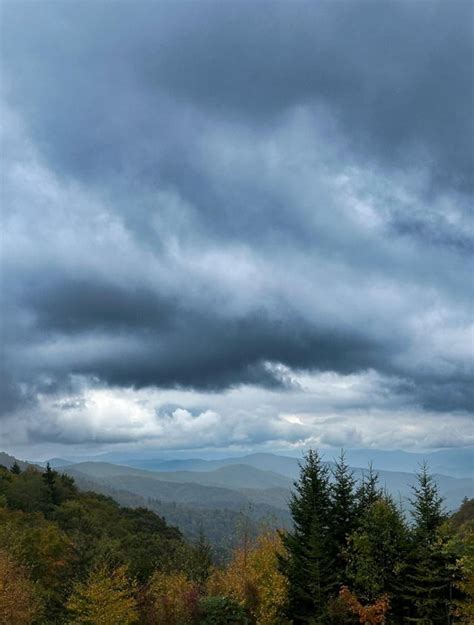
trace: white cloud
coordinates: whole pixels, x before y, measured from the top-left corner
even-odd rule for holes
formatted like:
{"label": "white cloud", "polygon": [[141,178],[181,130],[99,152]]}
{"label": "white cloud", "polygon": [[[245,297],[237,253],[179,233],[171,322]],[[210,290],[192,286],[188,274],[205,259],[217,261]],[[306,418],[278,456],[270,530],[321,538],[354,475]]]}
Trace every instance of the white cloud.
{"label": "white cloud", "polygon": [[417,450],[474,444],[471,418],[464,414],[440,414],[400,407],[385,389],[387,380],[374,372],[347,376],[326,373],[309,375],[286,371],[296,383],[290,390],[280,391],[247,386],[219,393],[207,393],[194,391],[145,389],[141,390],[100,388],[89,382],[72,395],[57,397],[46,395],[40,398],[40,408],[13,421],[3,422],[2,438],[9,449],[19,449],[29,441],[39,450],[55,444],[73,449],[106,448],[112,446],[163,450],[236,449],[242,450],[320,447],[366,447]]}

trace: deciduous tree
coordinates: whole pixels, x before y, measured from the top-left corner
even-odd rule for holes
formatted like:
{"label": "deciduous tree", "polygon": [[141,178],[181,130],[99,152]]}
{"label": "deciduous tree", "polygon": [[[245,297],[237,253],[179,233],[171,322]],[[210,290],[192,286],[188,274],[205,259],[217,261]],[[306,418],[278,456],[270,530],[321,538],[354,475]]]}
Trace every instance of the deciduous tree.
{"label": "deciduous tree", "polygon": [[86,581],[77,583],[74,587],[71,595],[67,603],[67,608],[70,614],[69,624],[74,625],[131,625],[138,622],[137,604],[134,596],[135,584],[127,576],[127,568],[122,566],[110,571],[108,567],[103,565],[95,568],[91,573]]}
{"label": "deciduous tree", "polygon": [[42,607],[38,592],[37,585],[30,579],[27,568],[21,565],[5,550],[0,550],[0,625],[31,625],[40,614]]}

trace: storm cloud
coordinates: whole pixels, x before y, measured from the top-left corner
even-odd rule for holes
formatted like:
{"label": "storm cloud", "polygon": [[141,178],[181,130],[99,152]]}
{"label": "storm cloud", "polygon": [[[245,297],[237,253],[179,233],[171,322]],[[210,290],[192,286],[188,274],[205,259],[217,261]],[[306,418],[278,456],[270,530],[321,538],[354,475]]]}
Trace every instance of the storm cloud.
{"label": "storm cloud", "polygon": [[[473,295],[472,3],[459,2],[174,3],[8,3],[2,7],[2,398],[4,421],[17,430],[19,439],[104,442],[131,441],[166,433],[171,445],[188,445],[190,437],[207,445],[246,440],[246,444],[311,439],[315,421],[308,417],[282,422],[289,399],[302,415],[330,413],[350,439],[350,422],[375,411],[381,424],[401,412],[427,429],[450,418],[461,424],[452,444],[466,444],[472,409]],[[102,415],[90,393],[157,398],[176,391],[183,403],[168,413],[156,405],[136,417],[143,427],[128,427],[123,403],[123,433],[98,427]],[[331,385],[330,399],[308,391],[301,377],[327,375],[362,385],[369,375],[371,390],[340,404],[341,384]],[[259,388],[273,408],[254,420],[248,399]],[[233,392],[240,394],[227,413],[219,401]],[[188,437],[171,435],[169,416]],[[204,432],[210,427],[221,433],[214,443]],[[442,446],[447,431],[426,444]],[[326,440],[338,438],[327,424]],[[354,442],[372,443],[357,433]]]}

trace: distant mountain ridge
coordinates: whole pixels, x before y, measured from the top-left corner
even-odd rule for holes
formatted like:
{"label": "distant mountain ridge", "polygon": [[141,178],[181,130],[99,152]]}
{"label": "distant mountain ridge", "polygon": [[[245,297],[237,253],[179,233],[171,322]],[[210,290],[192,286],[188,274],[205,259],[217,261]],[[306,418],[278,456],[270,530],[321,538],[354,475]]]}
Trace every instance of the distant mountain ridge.
{"label": "distant mountain ridge", "polygon": [[[292,484],[299,472],[298,458],[273,454],[258,453],[241,457],[223,458],[218,460],[184,459],[152,461],[145,459],[147,465],[160,467],[164,470],[148,469],[105,462],[87,462],[75,463],[57,458],[50,461],[53,468],[72,476],[80,488],[109,495],[123,505],[131,507],[146,507],[156,512],[178,527],[191,539],[197,538],[201,530],[211,538],[216,549],[223,554],[229,549],[228,536],[237,534],[243,518],[248,518],[255,531],[260,522],[270,526],[291,527],[291,520],[288,507]],[[474,497],[474,479],[453,477],[437,474],[434,476],[445,499],[447,509],[451,511],[458,508],[464,497]],[[415,480],[414,473],[379,470],[378,472],[381,485],[408,509],[411,487]],[[0,452],[0,463],[10,467],[16,459]],[[359,481],[366,469],[353,468],[354,475]],[[20,467],[25,470],[30,464],[19,461]]]}
{"label": "distant mountain ridge", "polygon": [[[98,456],[72,460],[52,459],[55,464],[59,460],[63,465],[85,461],[100,462],[107,462],[155,471],[208,471],[229,465],[246,464],[260,469],[272,471],[294,478],[298,469],[298,457],[263,452],[213,459],[191,458],[168,458],[154,457],[152,452],[148,451],[134,457],[125,453],[109,452]],[[346,461],[353,467],[365,468],[372,461],[376,469],[380,470],[410,473],[415,472],[423,461],[427,461],[432,472],[455,477],[474,478],[474,447],[455,448],[426,453],[397,450],[357,449],[346,449]],[[339,450],[321,450],[324,459],[331,460],[338,455]]]}
{"label": "distant mountain ridge", "polygon": [[0,464],[9,469],[10,469],[16,461],[22,471],[27,468],[32,466],[40,470],[42,467],[32,462],[28,461],[20,460],[4,452],[0,452]]}
{"label": "distant mountain ridge", "polygon": [[[74,475],[84,475],[112,488],[126,490],[143,497],[148,497],[201,507],[226,507],[233,509],[250,501],[255,505],[260,504],[271,506],[278,510],[286,509],[286,503],[290,495],[293,480],[298,476],[299,464],[297,458],[283,457],[264,454],[257,454],[239,459],[240,464],[227,464],[232,459],[224,459],[224,465],[217,468],[209,468],[220,461],[208,462],[206,471],[183,470],[179,471],[152,471],[131,466],[89,462],[63,467],[64,472]],[[433,474],[446,501],[446,505],[449,510],[455,510],[460,505],[463,497],[474,497],[474,478],[459,478],[438,474]],[[414,473],[383,471],[377,471],[381,485],[397,500],[402,500],[407,507],[412,493],[411,487],[416,480]],[[362,478],[367,469],[353,468],[354,477],[358,480]],[[281,472],[267,469],[281,468]],[[253,463],[247,465],[242,462]]]}
{"label": "distant mountain ridge", "polygon": [[190,482],[204,485],[236,489],[250,487],[259,489],[280,487],[289,488],[293,482],[290,478],[278,473],[257,468],[250,465],[242,464],[228,465],[206,471],[193,471],[189,470],[175,471],[153,471],[122,465],[117,465],[110,463],[97,463],[89,462],[61,467],[65,470],[72,468],[87,474],[91,474],[97,477],[109,477],[121,475],[130,475],[146,477],[169,482]]}

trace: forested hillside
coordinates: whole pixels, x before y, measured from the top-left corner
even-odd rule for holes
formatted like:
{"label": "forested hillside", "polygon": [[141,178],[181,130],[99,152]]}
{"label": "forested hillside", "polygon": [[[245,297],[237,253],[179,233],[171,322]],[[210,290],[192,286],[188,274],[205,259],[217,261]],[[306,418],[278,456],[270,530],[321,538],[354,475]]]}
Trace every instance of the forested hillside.
{"label": "forested hillside", "polygon": [[176,500],[168,501],[151,497],[142,497],[132,492],[125,490],[117,490],[97,480],[93,480],[77,475],[75,479],[77,485],[83,489],[101,493],[112,498],[123,506],[132,507],[146,507],[159,515],[172,525],[179,527],[185,537],[191,542],[199,539],[200,535],[204,534],[211,544],[215,561],[221,561],[227,559],[232,549],[238,545],[243,526],[252,537],[256,537],[261,526],[277,528],[287,528],[291,526],[291,516],[288,510],[275,511],[271,506],[253,505],[247,501],[237,506],[221,508],[207,505],[195,507],[176,502]]}
{"label": "forested hillside", "polygon": [[197,526],[194,541],[185,540],[180,531],[149,509],[139,506],[145,501],[130,493],[112,493],[129,507],[123,507],[110,497],[79,489],[71,476],[47,468],[42,472],[26,465],[0,468],[0,624],[5,625],[87,624],[93,625],[334,625],[471,624],[474,616],[474,500],[466,500],[454,515],[447,516],[437,487],[424,466],[412,493],[412,511],[410,518],[383,489],[375,472],[368,472],[361,484],[357,482],[342,456],[334,466],[332,477],[316,452],[308,452],[289,501],[292,525],[278,531],[242,516],[235,523],[226,559],[219,558]]}

